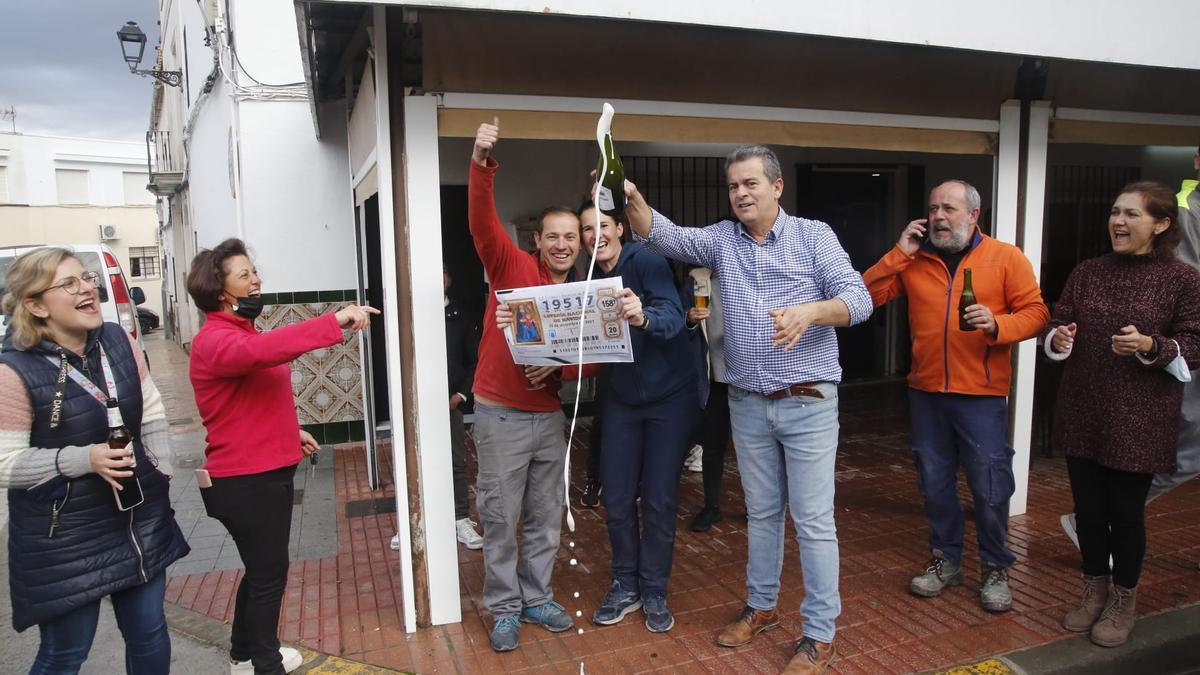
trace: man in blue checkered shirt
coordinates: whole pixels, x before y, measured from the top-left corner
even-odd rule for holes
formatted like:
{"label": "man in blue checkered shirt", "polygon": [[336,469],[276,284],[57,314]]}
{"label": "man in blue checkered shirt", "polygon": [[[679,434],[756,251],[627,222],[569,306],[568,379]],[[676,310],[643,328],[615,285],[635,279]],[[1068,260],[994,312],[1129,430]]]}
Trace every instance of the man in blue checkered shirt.
{"label": "man in blue checkered shirt", "polygon": [[777,604],[784,553],[784,509],[789,506],[799,540],[805,595],[800,611],[808,620],[786,673],[821,673],[834,656],[835,623],[841,608],[838,589],[839,555],[834,516],[834,470],[839,427],[837,385],[842,376],[834,327],[863,323],[872,313],[871,297],[828,224],[788,215],[778,204],[784,186],[777,156],[765,146],[744,146],[731,153],[725,161],[729,199],[737,221],[725,220],[704,228],[681,228],[650,208],[632,183],[626,185],[630,226],[654,250],[672,258],[713,269],[720,275],[730,409],[736,453],[744,489],[748,521],[747,607],[718,635],[717,644],[729,647],[747,644],[760,632],[778,626]]}

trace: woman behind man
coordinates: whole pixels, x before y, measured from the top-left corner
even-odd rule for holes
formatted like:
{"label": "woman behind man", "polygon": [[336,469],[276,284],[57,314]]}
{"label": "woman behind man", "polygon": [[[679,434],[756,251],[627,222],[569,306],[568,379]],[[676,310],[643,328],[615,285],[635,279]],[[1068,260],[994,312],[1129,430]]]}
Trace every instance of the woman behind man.
{"label": "woman behind man", "polygon": [[[75,673],[87,657],[96,632],[101,598],[109,596],[126,645],[125,670],[129,673],[168,673],[172,649],[163,609],[166,567],[190,551],[170,509],[168,486],[170,451],[165,410],[140,351],[120,326],[102,320],[95,272],[88,272],[70,250],[44,247],[20,256],[8,270],[3,310],[11,319],[0,360],[0,486],[9,489],[9,550],[13,625],[19,632],[36,623],[42,640],[30,673]],[[109,449],[109,398],[116,399],[121,420],[134,438],[125,448]],[[119,479],[135,477],[143,495],[141,503],[122,512],[115,498]]]}
{"label": "woman behind man", "polygon": [[356,305],[263,333],[253,325],[262,310],[261,281],[242,240],[229,239],[210,250],[201,251],[193,261],[187,280],[187,290],[198,308],[206,312],[206,321],[192,342],[190,374],[198,409],[207,431],[206,463],[199,482],[207,513],[225,525],[237,547],[246,571],[237,591],[230,650],[231,672],[288,673],[301,665],[303,659],[295,649],[280,647],[277,632],[281,601],[286,586],[294,474],[300,459],[320,449],[314,438],[299,427],[292,391],[289,362],[307,352],[342,342],[344,329],[358,331],[366,328],[375,309]]}
{"label": "woman behind man", "polygon": [[1200,362],[1200,272],[1173,256],[1180,238],[1175,197],[1168,187],[1148,181],[1127,185],[1113,205],[1107,225],[1114,252],[1079,264],[1072,273],[1056,306],[1045,350],[1053,360],[1067,360],[1057,402],[1054,444],[1066,453],[1081,552],[1084,586],[1079,606],[1065,616],[1063,626],[1075,632],[1089,632],[1093,643],[1110,648],[1125,643],[1134,625],[1136,593],[1146,546],[1144,504],[1154,474],[1173,471],[1184,380]]}
{"label": "woman behind man", "polygon": [[598,278],[620,277],[626,288],[622,292],[622,309],[632,328],[633,362],[606,366],[606,387],[603,396],[600,472],[613,558],[613,583],[591,618],[599,625],[613,624],[642,607],[648,631],[661,633],[672,629],[675,620],[665,603],[676,529],[678,483],[699,407],[695,366],[684,330],[684,313],[666,258],[644,249],[640,243],[623,243],[624,226],[601,212],[597,231],[597,210],[588,203],[580,212],[584,248],[590,252],[599,238],[595,262],[599,269]]}

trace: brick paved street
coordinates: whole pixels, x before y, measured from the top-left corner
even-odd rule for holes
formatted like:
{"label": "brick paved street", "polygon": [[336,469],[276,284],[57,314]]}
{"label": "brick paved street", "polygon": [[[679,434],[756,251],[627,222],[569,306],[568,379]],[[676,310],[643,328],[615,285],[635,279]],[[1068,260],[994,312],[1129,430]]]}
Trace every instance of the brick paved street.
{"label": "brick paved street", "polygon": [[[674,630],[662,636],[646,632],[639,613],[612,627],[599,628],[586,621],[608,585],[608,546],[602,510],[576,512],[577,533],[564,532],[555,578],[556,597],[573,613],[584,632],[555,635],[523,625],[519,649],[503,656],[492,652],[487,641],[491,620],[481,608],[483,570],[481,553],[459,547],[463,622],[406,635],[402,630],[398,554],[387,547],[395,526],[395,513],[347,517],[345,503],[394,495],[390,488],[368,491],[359,445],[338,445],[330,482],[336,495],[315,515],[301,519],[306,536],[327,541],[328,551],[297,545],[280,625],[285,642],[377,665],[416,672],[503,672],[578,673],[581,661],[588,673],[677,672],[779,672],[790,656],[790,644],[800,636],[801,573],[790,525],[780,606],[784,613],[782,627],[737,650],[717,647],[711,639],[723,624],[736,616],[744,601],[746,535],[740,485],[731,452],[723,501],[726,519],[703,535],[687,528],[701,501],[700,474],[685,472],[669,602],[678,619]],[[842,389],[842,442],[839,450],[837,512],[841,549],[843,614],[839,621],[837,673],[913,672],[942,667],[1067,637],[1058,620],[1076,595],[1078,554],[1059,529],[1058,516],[1069,508],[1069,492],[1062,458],[1033,459],[1028,515],[1012,519],[1009,542],[1019,559],[1011,571],[1015,610],[996,616],[980,610],[977,599],[979,568],[972,527],[968,524],[967,582],[938,599],[920,600],[906,593],[907,581],[925,563],[927,535],[908,449],[906,402],[902,385]],[[1200,602],[1200,481],[1195,481],[1156,501],[1148,512],[1149,545],[1138,601],[1139,614],[1147,615]],[[172,576],[167,601],[225,622],[231,617],[233,591],[240,572],[225,567],[218,552],[206,571]],[[196,433],[186,384],[186,363],[178,355],[151,358],[180,440]],[[584,446],[573,449],[574,490],[581,489]],[[203,518],[194,520],[192,535],[206,531]]]}

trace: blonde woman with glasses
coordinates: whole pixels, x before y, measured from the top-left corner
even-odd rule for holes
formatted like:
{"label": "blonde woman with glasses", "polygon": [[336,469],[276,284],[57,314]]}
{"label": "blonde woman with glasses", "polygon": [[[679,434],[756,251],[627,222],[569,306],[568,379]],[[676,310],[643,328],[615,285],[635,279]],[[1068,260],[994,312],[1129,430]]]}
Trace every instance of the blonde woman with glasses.
{"label": "blonde woman with glasses", "polygon": [[[8,332],[0,354],[0,487],[8,489],[10,573],[13,627],[20,632],[37,624],[42,640],[30,674],[76,672],[86,659],[96,631],[101,599],[109,596],[126,644],[125,670],[129,673],[169,673],[171,648],[163,608],[166,568],[190,551],[169,507],[170,452],[165,409],[140,352],[121,326],[102,321],[96,273],[86,271],[79,259],[66,249],[47,247],[17,257],[7,273],[3,311],[9,318]],[[109,425],[124,424],[133,439],[124,447],[109,448]]]}

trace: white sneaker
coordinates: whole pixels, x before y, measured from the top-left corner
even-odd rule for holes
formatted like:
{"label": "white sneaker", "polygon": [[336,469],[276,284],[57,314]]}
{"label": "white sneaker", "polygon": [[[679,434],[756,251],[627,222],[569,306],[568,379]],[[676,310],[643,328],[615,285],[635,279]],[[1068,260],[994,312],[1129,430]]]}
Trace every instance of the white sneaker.
{"label": "white sneaker", "polygon": [[[295,670],[301,666],[303,662],[303,656],[295,649],[288,647],[282,647],[279,649],[282,659],[282,665],[285,671],[289,673]],[[230,661],[230,671],[231,675],[236,675],[240,673],[254,673],[254,667],[250,659],[243,661]]]}
{"label": "white sneaker", "polygon": [[477,524],[468,518],[456,520],[457,541],[472,550],[478,550],[482,548],[483,544],[483,539],[476,529]]}
{"label": "white sneaker", "polygon": [[400,548],[400,542],[398,534],[392,537],[390,541],[390,548],[395,551],[398,551]]}
{"label": "white sneaker", "polygon": [[698,444],[692,447],[684,464],[685,468],[693,472],[703,472],[703,467],[702,459],[703,455],[703,447]]}
{"label": "white sneaker", "polygon": [[1079,544],[1074,513],[1065,514],[1060,517],[1060,523],[1066,535],[1078,550]]}

